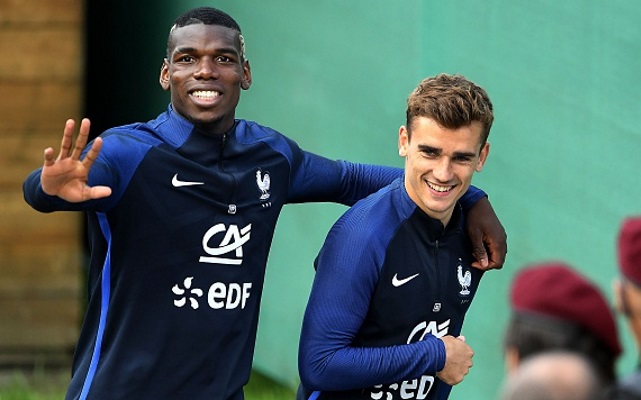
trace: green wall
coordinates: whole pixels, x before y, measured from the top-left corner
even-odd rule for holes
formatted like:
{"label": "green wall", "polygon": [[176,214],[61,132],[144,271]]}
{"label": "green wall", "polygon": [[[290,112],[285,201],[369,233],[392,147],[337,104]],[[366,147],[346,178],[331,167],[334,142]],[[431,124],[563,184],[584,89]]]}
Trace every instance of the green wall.
{"label": "green wall", "polygon": [[[244,31],[254,82],[252,88],[243,94],[237,117],[259,121],[294,138],[302,147],[329,157],[401,166],[395,145],[398,128],[403,122],[406,96],[423,77],[441,72],[462,73],[487,89],[495,104],[496,122],[490,136],[491,150],[486,168],[473,181],[487,192],[509,235],[509,254],[504,270],[487,273],[462,331],[475,352],[475,366],[464,382],[454,389],[452,399],[494,399],[504,376],[501,341],[509,310],[506,297],[513,274],[526,263],[561,258],[577,267],[611,296],[610,280],[616,275],[615,237],[621,218],[640,211],[641,186],[639,182],[641,135],[637,126],[641,110],[641,4],[635,0],[584,1],[427,1],[351,0],[241,2],[229,0],[169,2],[156,10],[166,30],[175,16],[187,8],[206,4],[224,9],[237,19]],[[331,224],[345,209],[341,206],[325,204],[287,206],[280,220],[269,262],[254,365],[275,378],[295,386],[297,380],[296,356],[300,323],[313,275],[312,262]],[[621,372],[628,373],[636,363],[635,347],[624,325],[619,325],[627,354],[618,365]],[[158,89],[147,104],[155,115],[164,108],[165,99]],[[155,82],[162,54],[148,63],[148,71]],[[163,51],[165,35],[152,45]]]}

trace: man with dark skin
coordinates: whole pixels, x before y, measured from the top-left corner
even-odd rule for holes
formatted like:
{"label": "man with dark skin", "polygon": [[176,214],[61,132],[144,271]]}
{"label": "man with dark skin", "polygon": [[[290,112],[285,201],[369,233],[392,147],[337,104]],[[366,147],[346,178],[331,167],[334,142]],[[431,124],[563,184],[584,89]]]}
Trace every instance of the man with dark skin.
{"label": "man with dark skin", "polygon": [[[51,147],[44,151],[44,167],[33,172],[24,183],[25,200],[41,212],[68,210],[87,211],[91,251],[89,274],[89,302],[75,356],[67,399],[243,399],[243,388],[250,376],[264,274],[273,233],[283,204],[330,201],[350,205],[400,176],[400,169],[330,160],[300,149],[294,141],[267,127],[234,117],[241,90],[250,89],[252,78],[239,25],[227,14],[212,8],[196,8],[178,17],[169,34],[166,57],[159,76],[162,88],[171,92],[171,105],[154,120],[109,129],[87,146],[90,122],[83,118],[74,144],[75,121],[67,120],[58,156]],[[475,245],[479,269],[502,268],[506,253],[506,234],[486,198],[477,188],[468,195],[469,234]]]}

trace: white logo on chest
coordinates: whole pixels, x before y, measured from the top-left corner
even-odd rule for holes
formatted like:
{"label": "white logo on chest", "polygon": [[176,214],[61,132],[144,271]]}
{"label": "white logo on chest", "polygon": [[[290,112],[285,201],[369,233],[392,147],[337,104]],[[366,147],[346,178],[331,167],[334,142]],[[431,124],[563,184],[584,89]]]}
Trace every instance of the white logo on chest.
{"label": "white logo on chest", "polygon": [[179,188],[180,187],[185,187],[199,185],[204,185],[204,182],[186,181],[181,180],[178,178],[178,174],[175,174],[173,177],[171,182],[173,187]]}
{"label": "white logo on chest", "polygon": [[[200,256],[199,262],[214,264],[238,265],[242,264],[243,250],[242,246],[250,240],[251,224],[239,229],[237,225],[231,224],[227,229],[223,223],[219,223],[210,228],[203,236],[202,243],[204,251],[211,256]],[[209,247],[210,240],[220,233],[225,234],[217,247]],[[220,257],[222,256],[233,253],[233,257]]]}
{"label": "white logo on chest", "polygon": [[463,273],[463,269],[460,257],[459,260],[459,264],[457,268],[457,275],[458,281],[462,288],[459,294],[464,295],[469,295],[470,293],[469,289],[468,289],[471,284],[472,280],[471,272],[468,270]]}
{"label": "white logo on chest", "polygon": [[258,187],[261,192],[260,200],[265,200],[269,199],[270,195],[269,191],[270,187],[270,176],[268,172],[263,173],[260,169],[256,171],[256,183]]}
{"label": "white logo on chest", "polygon": [[395,287],[399,287],[407,283],[415,278],[420,274],[418,273],[415,274],[402,279],[398,279],[398,274],[395,274],[392,279],[392,285]]}

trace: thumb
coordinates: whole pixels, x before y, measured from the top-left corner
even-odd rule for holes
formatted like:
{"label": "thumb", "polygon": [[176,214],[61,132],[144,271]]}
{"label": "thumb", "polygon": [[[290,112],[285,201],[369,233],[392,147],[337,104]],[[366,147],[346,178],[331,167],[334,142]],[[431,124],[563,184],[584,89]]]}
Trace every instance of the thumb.
{"label": "thumb", "polygon": [[473,226],[468,226],[467,232],[473,248],[472,253],[477,262],[472,263],[472,266],[478,268],[482,270],[486,270],[489,265],[489,260],[486,248],[484,242],[484,236],[482,230],[477,227]]}
{"label": "thumb", "polygon": [[485,270],[489,265],[488,255],[485,247],[482,240],[482,236],[480,236],[477,241],[477,238],[471,238],[473,243],[473,256],[477,261],[471,265],[473,266]]}
{"label": "thumb", "polygon": [[465,336],[461,335],[456,338],[464,342],[466,341]]}

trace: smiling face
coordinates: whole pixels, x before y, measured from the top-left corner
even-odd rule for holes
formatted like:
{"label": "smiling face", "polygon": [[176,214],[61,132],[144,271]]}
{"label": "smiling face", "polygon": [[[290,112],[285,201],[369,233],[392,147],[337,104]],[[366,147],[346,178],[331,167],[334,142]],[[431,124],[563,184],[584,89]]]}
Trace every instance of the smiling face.
{"label": "smiling face", "polygon": [[405,187],[411,199],[430,217],[440,220],[445,227],[449,221],[456,203],[469,188],[474,172],[480,172],[489,152],[489,142],[481,145],[483,128],[480,122],[474,121],[469,125],[454,129],[443,128],[432,119],[425,117],[415,117],[412,121],[409,132],[407,126],[402,126],[399,131],[399,155],[405,157]]}
{"label": "smiling face", "polygon": [[240,90],[249,88],[251,84],[251,73],[249,62],[241,57],[241,40],[238,31],[223,26],[200,24],[194,24],[174,29],[169,40],[168,55],[163,64],[160,75],[160,83],[164,90],[171,91],[172,107],[178,114],[212,134],[221,134],[229,130],[234,124],[235,110],[240,98]]}

